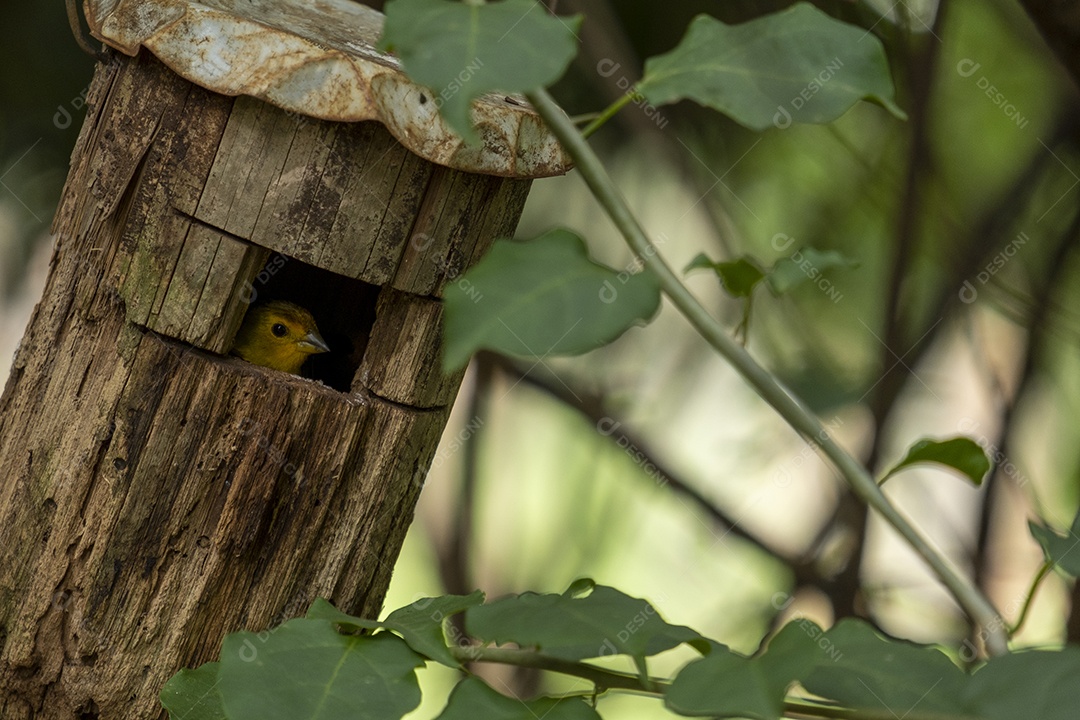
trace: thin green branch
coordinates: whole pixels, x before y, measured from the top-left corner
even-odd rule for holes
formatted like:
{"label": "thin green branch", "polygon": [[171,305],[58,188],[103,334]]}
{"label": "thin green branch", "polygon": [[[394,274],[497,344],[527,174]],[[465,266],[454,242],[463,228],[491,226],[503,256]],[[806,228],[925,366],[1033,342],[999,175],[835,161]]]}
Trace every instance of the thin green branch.
{"label": "thin green branch", "polygon": [[607,670],[585,663],[562,660],[543,655],[535,650],[511,648],[462,646],[451,646],[450,650],[453,656],[462,663],[487,662],[546,670],[582,678],[594,683],[598,690],[616,689],[662,695],[668,687],[667,683],[652,679],[646,684],[636,675]]}
{"label": "thin green branch", "polygon": [[636,91],[629,91],[622,96],[599,114],[581,133],[583,138],[588,138],[616,114],[626,105],[640,96]]}
{"label": "thin green branch", "polygon": [[[562,660],[549,657],[531,649],[463,646],[450,646],[450,653],[461,663],[495,663],[550,671],[581,678],[593,683],[599,692],[611,689],[629,691],[662,698],[671,687],[668,681],[651,678],[645,685],[637,675],[603,669],[587,663]],[[853,709],[801,700],[791,699],[784,702],[784,716],[791,718],[833,718],[839,720],[895,720],[895,715],[885,708],[881,710]],[[974,720],[965,716],[912,712],[905,716],[904,720]]]}
{"label": "thin green branch", "polygon": [[[784,703],[784,716],[788,718],[801,719],[831,718],[837,720],[897,720],[898,715],[890,709],[884,707],[880,710],[858,709],[852,709],[835,706],[804,701],[790,700]],[[914,710],[902,716],[903,720],[979,720],[973,716],[914,711]]]}
{"label": "thin green branch", "polygon": [[600,117],[601,112],[590,112],[570,117],[571,122],[575,125],[580,125],[594,120]]}
{"label": "thin green branch", "polygon": [[570,155],[592,192],[635,253],[658,278],[663,290],[693,326],[796,431],[821,449],[859,497],[882,516],[924,560],[971,618],[982,627],[988,652],[996,656],[1007,652],[1006,624],[987,598],[968,580],[962,577],[889,501],[866,469],[830,437],[820,422],[804,404],[790,393],[740,346],[694,297],[671,268],[660,256],[594,152],[547,92],[541,89],[528,93],[528,98]]}
{"label": "thin green branch", "polygon": [[1010,627],[1008,631],[1009,637],[1013,637],[1021,628],[1027,619],[1031,606],[1032,608],[1034,598],[1041,583],[1054,567],[1054,564],[1050,561],[1045,561],[1036,575],[1028,592],[1023,606],[1019,615],[1014,625]]}

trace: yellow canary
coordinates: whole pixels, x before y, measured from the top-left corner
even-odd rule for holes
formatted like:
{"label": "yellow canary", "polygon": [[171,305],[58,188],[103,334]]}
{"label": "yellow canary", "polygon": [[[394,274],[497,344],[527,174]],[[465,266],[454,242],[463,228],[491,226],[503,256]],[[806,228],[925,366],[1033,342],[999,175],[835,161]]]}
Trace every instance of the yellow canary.
{"label": "yellow canary", "polygon": [[247,311],[230,352],[251,363],[292,374],[298,374],[303,363],[310,355],[331,351],[320,334],[313,316],[306,309],[287,301],[273,301],[251,307]]}

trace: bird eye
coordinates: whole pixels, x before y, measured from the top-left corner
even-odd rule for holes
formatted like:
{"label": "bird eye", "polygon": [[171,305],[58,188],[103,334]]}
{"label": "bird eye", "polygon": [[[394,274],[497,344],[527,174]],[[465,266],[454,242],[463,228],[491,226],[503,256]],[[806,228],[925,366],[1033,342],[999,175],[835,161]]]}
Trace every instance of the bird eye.
{"label": "bird eye", "polygon": [[277,337],[284,337],[287,333],[287,328],[283,324],[279,323],[275,323],[271,328],[271,332]]}

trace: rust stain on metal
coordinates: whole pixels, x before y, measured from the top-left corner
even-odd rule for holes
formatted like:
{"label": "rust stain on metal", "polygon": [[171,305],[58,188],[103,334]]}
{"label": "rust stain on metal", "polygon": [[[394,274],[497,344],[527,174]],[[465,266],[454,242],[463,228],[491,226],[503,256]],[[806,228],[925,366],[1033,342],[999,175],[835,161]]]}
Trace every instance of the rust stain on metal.
{"label": "rust stain on metal", "polygon": [[429,90],[410,81],[400,69],[397,59],[376,49],[384,18],[381,13],[347,0],[85,0],[87,18],[94,37],[132,57],[143,46],[179,75],[199,85],[224,95],[250,95],[292,112],[333,121],[378,120],[406,147],[424,159],[459,170],[507,177],[534,178],[563,174],[571,168],[571,161],[524,98],[492,94],[478,99],[473,106],[473,118],[482,142],[468,147],[443,121]]}

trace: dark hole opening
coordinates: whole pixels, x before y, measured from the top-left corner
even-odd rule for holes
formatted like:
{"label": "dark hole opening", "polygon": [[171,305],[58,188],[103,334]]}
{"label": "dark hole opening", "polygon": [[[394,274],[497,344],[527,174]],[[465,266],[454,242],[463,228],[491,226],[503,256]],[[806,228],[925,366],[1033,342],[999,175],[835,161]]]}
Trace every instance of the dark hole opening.
{"label": "dark hole opening", "polygon": [[308,310],[314,317],[320,333],[331,351],[310,356],[301,369],[302,376],[317,380],[339,391],[348,392],[355,374],[361,363],[374,322],[379,287],[318,268],[284,255],[274,253],[252,282],[253,292],[252,304],[256,305],[275,300],[292,302]]}
{"label": "dark hole opening", "polygon": [[100,716],[99,709],[94,700],[90,699],[79,706],[76,710],[78,714],[76,717],[80,720],[97,720]]}

